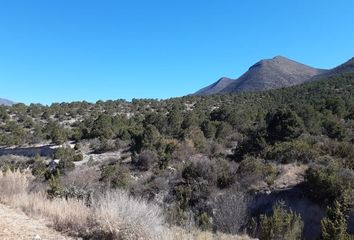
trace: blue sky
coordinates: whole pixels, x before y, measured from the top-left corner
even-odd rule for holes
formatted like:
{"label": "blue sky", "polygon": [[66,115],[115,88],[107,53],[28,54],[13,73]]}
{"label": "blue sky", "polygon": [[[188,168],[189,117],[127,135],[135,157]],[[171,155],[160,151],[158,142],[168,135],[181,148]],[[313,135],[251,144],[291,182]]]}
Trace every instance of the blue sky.
{"label": "blue sky", "polygon": [[215,81],[222,76],[237,77],[251,65],[260,59],[281,55],[319,68],[331,68],[354,56],[354,0],[252,0],[124,0],[62,0],[58,1],[36,0],[11,1],[1,1],[0,11],[0,96],[24,103],[38,102],[48,104],[55,102],[83,100],[91,101],[124,98],[166,98],[187,95]]}

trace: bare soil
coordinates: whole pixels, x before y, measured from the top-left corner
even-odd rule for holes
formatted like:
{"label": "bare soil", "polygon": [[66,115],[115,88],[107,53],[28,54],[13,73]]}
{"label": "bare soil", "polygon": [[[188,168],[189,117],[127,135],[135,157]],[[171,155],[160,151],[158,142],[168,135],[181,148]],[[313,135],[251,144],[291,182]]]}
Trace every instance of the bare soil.
{"label": "bare soil", "polygon": [[22,212],[8,207],[0,204],[0,239],[5,240],[65,240],[74,239],[63,235],[56,231],[47,227],[45,222],[41,220],[34,219],[27,216]]}

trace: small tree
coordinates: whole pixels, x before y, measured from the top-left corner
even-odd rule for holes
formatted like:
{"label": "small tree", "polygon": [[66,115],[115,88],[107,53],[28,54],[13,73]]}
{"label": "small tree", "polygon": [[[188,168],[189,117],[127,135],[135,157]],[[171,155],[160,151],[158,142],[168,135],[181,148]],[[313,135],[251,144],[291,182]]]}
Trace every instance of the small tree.
{"label": "small tree", "polygon": [[324,121],[323,126],[325,131],[324,132],[327,136],[333,139],[337,139],[341,141],[345,139],[347,137],[347,133],[346,129],[338,120],[329,118]]}
{"label": "small tree", "polygon": [[156,127],[152,125],[148,125],[144,130],[142,138],[142,146],[144,149],[153,150],[151,151],[158,150],[162,147],[163,143],[161,135]]}
{"label": "small tree", "polygon": [[76,155],[75,150],[69,147],[62,147],[64,148],[59,148],[55,150],[54,155],[53,154],[54,159],[59,159],[59,164],[58,166],[59,168],[62,172],[69,171],[73,170],[75,167],[75,163],[74,165],[73,161],[78,161],[82,160],[82,154],[80,153]]}
{"label": "small tree", "polygon": [[216,124],[213,122],[207,120],[203,122],[201,126],[201,130],[203,131],[205,137],[208,138],[214,138],[216,133]]}
{"label": "small tree", "polygon": [[351,239],[347,231],[347,224],[349,209],[349,201],[348,194],[344,194],[341,200],[335,200],[333,206],[327,208],[327,217],[321,221],[321,228],[322,236],[323,240],[347,240]]}
{"label": "small tree", "polygon": [[45,130],[46,134],[47,134],[47,138],[51,140],[54,144],[60,145],[64,143],[67,139],[67,135],[66,130],[57,123],[53,122],[49,122],[51,123],[48,123],[44,130]]}
{"label": "small tree", "polygon": [[260,239],[263,240],[284,240],[282,239],[291,240],[300,240],[302,236],[303,224],[300,215],[297,214],[291,211],[287,211],[285,208],[285,203],[281,201],[276,204],[273,208],[273,215],[271,216],[261,215],[260,228],[261,226]]}
{"label": "small tree", "polygon": [[60,182],[59,174],[58,172],[55,174],[51,175],[50,180],[49,178],[49,183],[50,189],[47,190],[48,197],[52,199],[53,198],[59,197],[60,198],[62,196],[63,188]]}
{"label": "small tree", "polygon": [[113,135],[112,124],[112,119],[110,116],[103,114],[102,113],[93,123],[93,125],[91,131],[91,137],[98,137],[110,139]]}
{"label": "small tree", "polygon": [[168,126],[167,128],[168,132],[171,136],[177,136],[180,134],[181,126],[181,125],[183,121],[183,117],[182,113],[178,107],[176,106],[174,106],[170,111],[167,116],[167,120]]}
{"label": "small tree", "polygon": [[37,177],[44,177],[47,171],[47,168],[45,163],[43,159],[38,155],[36,155],[34,159],[34,163],[32,169],[32,174]]}

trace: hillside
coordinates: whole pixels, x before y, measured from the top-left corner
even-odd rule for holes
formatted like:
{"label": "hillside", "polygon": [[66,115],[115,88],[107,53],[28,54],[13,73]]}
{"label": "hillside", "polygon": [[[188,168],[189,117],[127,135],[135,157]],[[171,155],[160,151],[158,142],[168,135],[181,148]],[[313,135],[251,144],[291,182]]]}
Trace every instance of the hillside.
{"label": "hillside", "polygon": [[315,80],[322,79],[326,78],[333,77],[343,74],[352,73],[354,72],[354,58],[351,58],[351,59],[344,63],[336,67],[325,72],[315,76],[311,79],[312,81]]}

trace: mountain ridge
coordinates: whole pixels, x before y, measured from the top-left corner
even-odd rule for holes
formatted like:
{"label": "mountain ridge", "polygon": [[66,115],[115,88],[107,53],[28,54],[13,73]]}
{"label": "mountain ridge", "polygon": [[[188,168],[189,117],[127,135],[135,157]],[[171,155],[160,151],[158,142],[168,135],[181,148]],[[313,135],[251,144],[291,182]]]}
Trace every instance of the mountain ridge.
{"label": "mountain ridge", "polygon": [[311,79],[311,81],[318,80],[323,78],[327,78],[339,75],[340,74],[342,74],[354,72],[354,57],[344,63],[339,65],[339,66],[333,68],[322,74],[315,76]]}
{"label": "mountain ridge", "polygon": [[208,86],[201,89],[194,94],[202,93],[207,91],[209,94],[213,94],[217,93],[221,91],[230,84],[234,82],[236,80],[225,77],[222,77],[217,81]]}
{"label": "mountain ridge", "polygon": [[[197,91],[192,95],[202,95],[223,94],[254,91],[260,91],[281,88],[297,85],[310,81],[319,80],[319,79],[337,75],[343,73],[354,72],[354,57],[348,61],[332,69],[323,69],[315,68],[279,55],[269,59],[262,59],[254,64],[243,74],[239,78],[233,79],[225,77],[210,85]],[[227,81],[219,82],[223,79],[227,79]]]}
{"label": "mountain ridge", "polygon": [[0,105],[10,106],[14,104],[16,103],[12,101],[4,98],[0,98]]}

